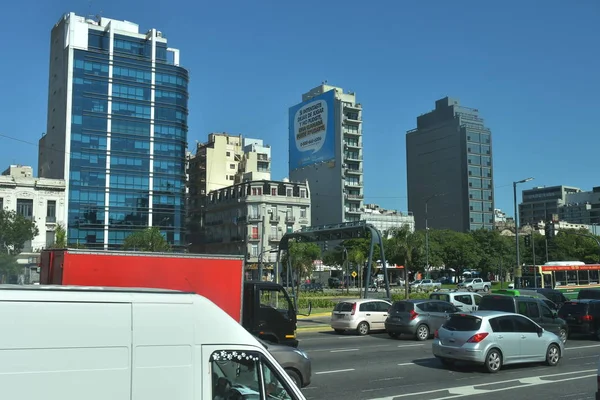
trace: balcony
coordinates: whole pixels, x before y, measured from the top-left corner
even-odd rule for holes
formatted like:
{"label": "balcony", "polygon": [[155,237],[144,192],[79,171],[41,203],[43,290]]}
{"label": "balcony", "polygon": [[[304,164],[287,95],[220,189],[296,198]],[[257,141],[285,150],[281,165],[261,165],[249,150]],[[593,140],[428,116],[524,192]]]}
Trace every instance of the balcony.
{"label": "balcony", "polygon": [[247,221],[250,222],[259,222],[262,220],[262,216],[259,214],[252,214],[247,216]]}
{"label": "balcony", "polygon": [[362,214],[362,211],[358,208],[346,208],[346,210],[345,210],[347,214]]}
{"label": "balcony", "polygon": [[360,130],[352,130],[345,128],[343,131],[344,135],[360,137],[362,135],[362,131]]}
{"label": "balcony", "polygon": [[355,104],[355,105],[344,103],[344,109],[354,111],[358,111],[362,110],[362,105],[359,103]]}
{"label": "balcony", "polygon": [[348,115],[346,113],[344,116],[344,123],[348,122],[354,124],[359,124],[363,121],[362,120],[360,115],[352,115],[352,113]]}
{"label": "balcony", "polygon": [[282,236],[280,235],[269,235],[269,241],[272,242],[278,242],[280,241]]}
{"label": "balcony", "polygon": [[344,160],[351,161],[360,161],[363,159],[362,155],[358,154],[350,153],[344,153]]}
{"label": "balcony", "polygon": [[294,216],[286,216],[285,221],[287,223],[294,223],[296,220]]}
{"label": "balcony", "polygon": [[362,187],[362,182],[358,181],[345,181],[344,186],[347,187]]}
{"label": "balcony", "polygon": [[281,218],[279,215],[271,214],[269,220],[271,222],[277,223],[280,222]]}
{"label": "balcony", "polygon": [[259,242],[261,240],[259,235],[248,235],[248,241],[253,242]]}
{"label": "balcony", "polygon": [[345,172],[348,174],[352,174],[359,175],[363,173],[363,169],[362,168],[350,169],[352,168],[347,168]]}
{"label": "balcony", "polygon": [[361,149],[362,147],[361,143],[359,142],[348,141],[344,141],[345,148],[350,148]]}
{"label": "balcony", "polygon": [[359,200],[364,198],[364,195],[360,194],[348,194],[346,195],[347,199],[354,200]]}

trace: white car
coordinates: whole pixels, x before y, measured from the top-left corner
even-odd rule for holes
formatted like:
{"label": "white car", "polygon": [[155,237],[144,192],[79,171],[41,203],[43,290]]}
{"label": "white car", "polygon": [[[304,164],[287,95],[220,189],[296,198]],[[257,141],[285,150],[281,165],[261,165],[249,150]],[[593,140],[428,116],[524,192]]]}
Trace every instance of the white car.
{"label": "white car", "polygon": [[358,300],[349,300],[338,303],[332,312],[331,317],[331,326],[337,334],[341,334],[349,330],[355,331],[360,335],[367,335],[372,331],[385,330],[385,321],[388,316],[388,312],[391,306],[390,302],[384,300],[372,299],[360,299]]}
{"label": "white car", "polygon": [[458,291],[449,292],[444,291],[441,291],[430,294],[429,298],[433,300],[439,300],[448,302],[452,304],[459,309],[464,312],[471,312],[477,310],[482,297],[482,295],[473,292],[463,291],[464,292]]}

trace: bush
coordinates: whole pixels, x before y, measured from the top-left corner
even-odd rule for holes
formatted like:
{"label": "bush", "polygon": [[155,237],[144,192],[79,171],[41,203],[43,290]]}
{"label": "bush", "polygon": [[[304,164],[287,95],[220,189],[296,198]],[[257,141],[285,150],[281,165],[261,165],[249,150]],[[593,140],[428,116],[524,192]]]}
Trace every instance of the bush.
{"label": "bush", "polygon": [[[409,299],[429,299],[429,293],[410,293]],[[404,293],[396,293],[392,295],[392,301],[397,301],[404,300],[406,299]]]}

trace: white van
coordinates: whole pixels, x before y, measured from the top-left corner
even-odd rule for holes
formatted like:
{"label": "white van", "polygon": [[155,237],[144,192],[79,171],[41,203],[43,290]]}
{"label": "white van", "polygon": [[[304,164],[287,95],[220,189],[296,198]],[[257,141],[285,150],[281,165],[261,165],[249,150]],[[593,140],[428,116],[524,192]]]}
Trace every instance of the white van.
{"label": "white van", "polygon": [[282,399],[304,400],[303,395],[287,374],[263,346],[238,323],[208,299],[195,294],[164,290],[57,286],[22,286],[0,285],[0,383],[2,398],[20,400],[163,400],[266,399],[272,395]]}

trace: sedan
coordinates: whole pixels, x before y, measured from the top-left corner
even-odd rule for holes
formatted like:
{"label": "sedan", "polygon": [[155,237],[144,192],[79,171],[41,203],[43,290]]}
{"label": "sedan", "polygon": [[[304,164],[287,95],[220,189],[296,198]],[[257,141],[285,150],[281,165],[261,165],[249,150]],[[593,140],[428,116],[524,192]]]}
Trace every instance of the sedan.
{"label": "sedan", "polygon": [[557,366],[564,352],[564,345],[558,336],[545,330],[530,319],[522,315],[498,311],[477,311],[470,314],[455,314],[435,333],[432,348],[434,356],[441,360],[444,365],[449,366],[458,360],[482,365],[491,373],[497,372],[505,365],[521,363],[544,362],[551,366]]}

